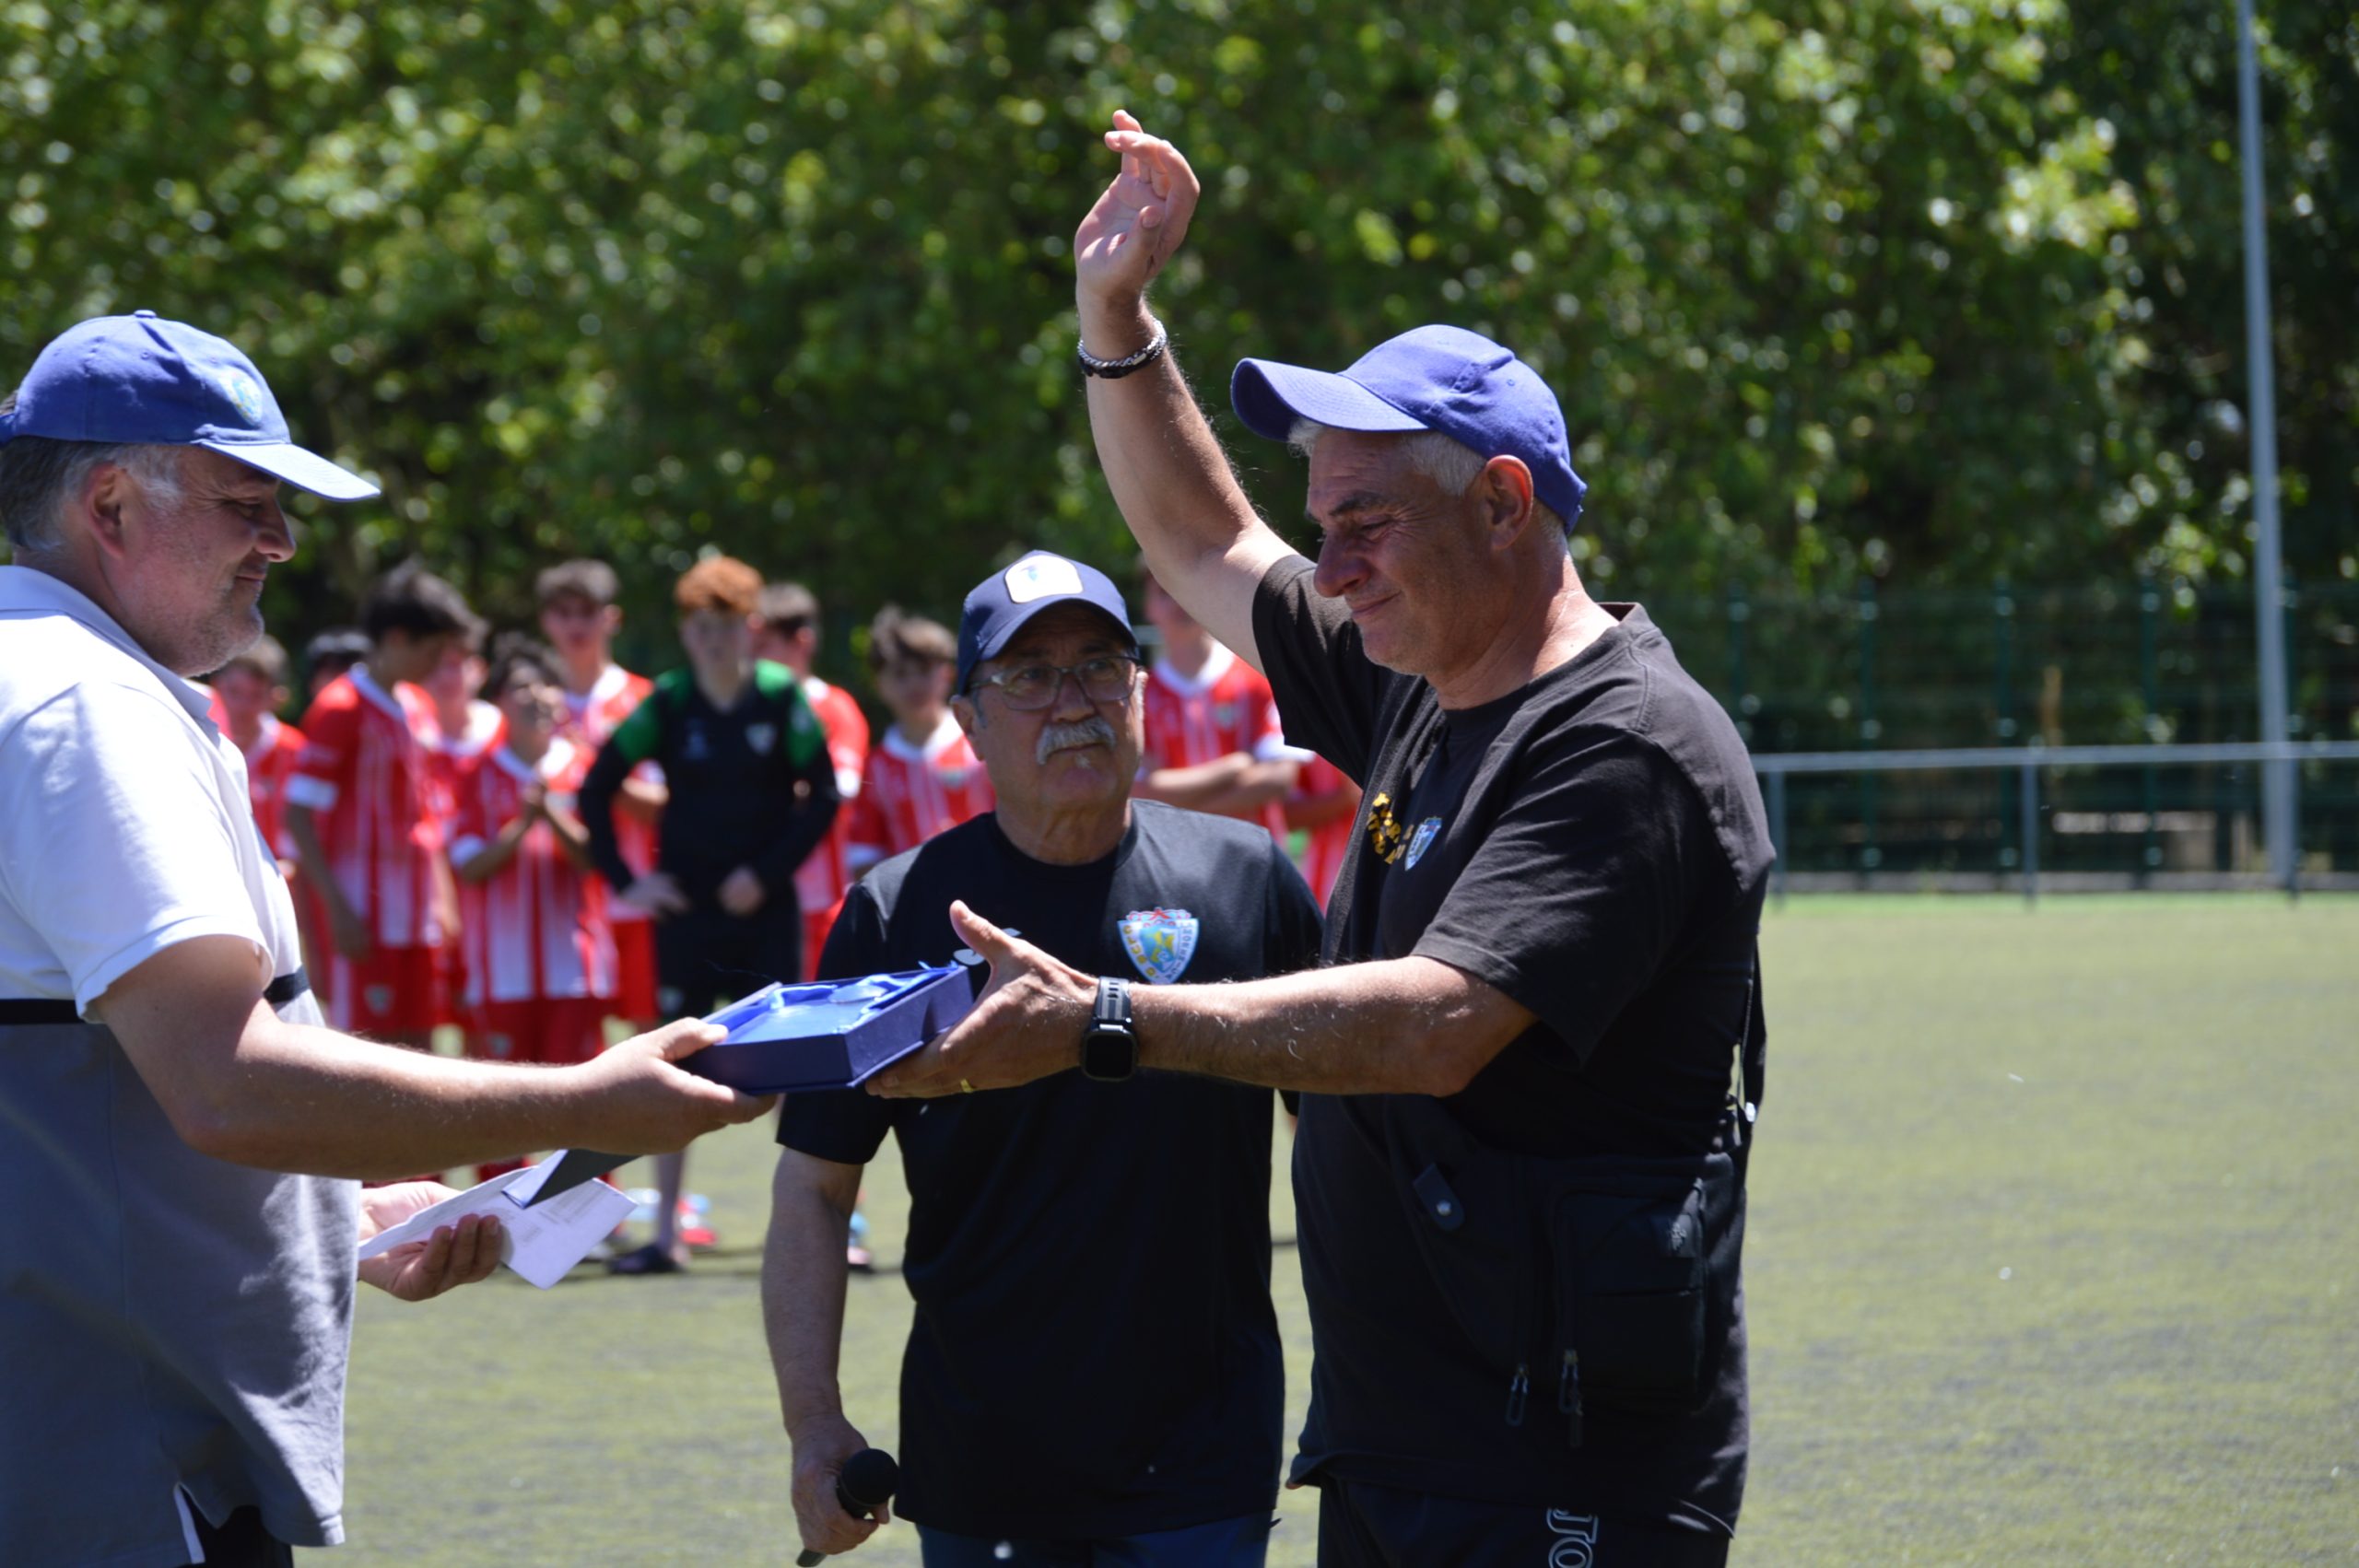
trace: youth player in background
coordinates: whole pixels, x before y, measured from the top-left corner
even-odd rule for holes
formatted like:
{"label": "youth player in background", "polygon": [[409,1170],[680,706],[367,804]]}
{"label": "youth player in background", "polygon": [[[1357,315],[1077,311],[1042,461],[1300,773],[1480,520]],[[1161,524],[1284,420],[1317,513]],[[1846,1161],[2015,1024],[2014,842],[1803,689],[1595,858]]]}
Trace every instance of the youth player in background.
{"label": "youth player in background", "polygon": [[[755,659],[752,645],[760,576],[743,562],[718,556],[697,563],[675,585],[680,636],[689,666],[668,672],[601,748],[581,790],[582,813],[597,868],[624,899],[655,917],[660,1012],[701,1013],[771,982],[802,977],[802,923],[793,872],[831,825],[840,798],[821,726],[790,668]],[[615,800],[628,773],[649,759],[662,764],[668,789],[656,868],[636,873],[620,856],[615,830]],[[623,1274],[671,1273],[687,1263],[676,1216],[686,1162],[669,1155],[658,1161],[657,1235],[646,1247],[610,1261],[609,1270]]]}
{"label": "youth player in background", "polygon": [[[500,709],[481,697],[487,666],[482,650],[485,630],[479,623],[444,650],[441,660],[421,685],[431,704],[431,722],[428,733],[428,761],[434,809],[441,815],[443,843],[451,842],[461,779],[502,739]],[[466,932],[463,930],[447,933],[438,952],[436,1022],[469,1032],[469,1054],[478,1054],[479,1043],[473,1038],[472,1014],[464,999],[468,989]]]}
{"label": "youth player in background", "polygon": [[306,710],[328,684],[367,658],[370,641],[357,627],[335,627],[315,634],[305,646],[303,660],[305,682],[304,706]]}
{"label": "youth player in background", "polygon": [[437,951],[456,927],[457,910],[428,761],[432,706],[415,683],[431,674],[448,648],[464,640],[476,620],[455,588],[411,560],[377,581],[362,603],[362,629],[371,641],[370,657],[324,687],[301,725],[308,743],[299,770],[287,788],[285,822],[305,876],[321,896],[330,938],[331,1020],[336,1028],[424,1050],[435,1023]]}
{"label": "youth player in background", "polygon": [[286,840],[283,818],[284,790],[296,770],[306,742],[302,731],[276,717],[288,698],[286,653],[278,641],[265,634],[209,677],[220,727],[244,756],[255,821],[281,870],[291,881],[297,870],[292,846]]}
{"label": "youth player in background", "polygon": [[[502,720],[501,738],[460,775],[451,858],[462,896],[470,1054],[496,1059],[559,1064],[585,1061],[597,1054],[615,977],[615,955],[604,883],[591,870],[588,832],[578,817],[576,798],[593,755],[562,732],[569,717],[556,658],[520,638],[497,649],[487,684]],[[516,1167],[520,1160],[478,1166],[479,1181]]]}
{"label": "youth player in background", "polygon": [[1143,610],[1162,638],[1162,650],[1150,666],[1144,694],[1145,749],[1137,797],[1260,823],[1283,843],[1287,836],[1282,802],[1297,786],[1299,766],[1309,755],[1285,746],[1269,683],[1213,637],[1141,566]]}
{"label": "youth player in background", "polygon": [[877,691],[895,720],[869,755],[858,799],[851,809],[850,868],[854,878],[879,861],[917,847],[936,834],[993,808],[992,782],[948,707],[957,658],[956,639],[941,624],[886,606],[873,621],[868,659]]}
{"label": "youth player in background", "polygon": [[[758,599],[754,647],[756,658],[783,665],[794,673],[826,735],[840,798],[848,807],[859,794],[872,735],[867,720],[852,695],[818,678],[812,671],[820,639],[820,606],[814,593],[798,582],[783,581],[767,584]],[[818,954],[841,905],[850,882],[851,812],[844,810],[796,872],[796,893],[804,919],[803,978],[814,978]]]}
{"label": "youth player in background", "polygon": [[[541,631],[558,659],[567,711],[565,736],[592,755],[652,690],[652,682],[614,661],[610,647],[622,624],[616,575],[607,562],[576,558],[545,569],[534,581]],[[617,977],[609,1014],[642,1032],[657,1016],[654,946],[648,912],[615,898],[606,910],[616,947]],[[660,766],[651,761],[633,768],[615,796],[615,826],[619,854],[635,876],[654,869],[657,823],[667,796]]]}

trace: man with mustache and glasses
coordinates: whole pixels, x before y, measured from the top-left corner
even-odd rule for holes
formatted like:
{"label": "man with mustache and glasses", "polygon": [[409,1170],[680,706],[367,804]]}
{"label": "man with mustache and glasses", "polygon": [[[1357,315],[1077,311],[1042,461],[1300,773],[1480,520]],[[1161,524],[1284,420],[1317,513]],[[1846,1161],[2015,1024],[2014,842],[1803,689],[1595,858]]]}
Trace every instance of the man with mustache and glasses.
{"label": "man with mustache and glasses", "polygon": [[1142,673],[1127,612],[1115,586],[1096,568],[1038,551],[984,580],[965,601],[951,708],[990,777],[997,807],[881,864],[854,887],[826,947],[820,973],[839,977],[949,962],[959,949],[950,913],[970,907],[1104,980],[1100,1047],[1065,1071],[1012,1093],[888,1103],[857,1092],[791,1094],[783,1117],[763,1293],[771,1350],[793,1457],[793,1497],[804,1546],[833,1553],[856,1548],[875,1527],[844,1513],[834,1492],[842,1462],[867,1444],[842,1409],[836,1374],[846,1293],[843,1238],[863,1167],[890,1132],[898,1138],[912,1199],[904,1275],[917,1305],[901,1384],[899,1509],[916,1523],[928,1568],[1004,1562],[1257,1565],[1264,1561],[1279,1457],[1284,1369],[1268,1290],[1271,1092],[1168,1073],[1136,1078],[1123,1032],[1128,987],[1252,979],[1311,964],[1320,932],[1315,903],[1283,851],[1259,825],[1131,799],[1142,749]]}

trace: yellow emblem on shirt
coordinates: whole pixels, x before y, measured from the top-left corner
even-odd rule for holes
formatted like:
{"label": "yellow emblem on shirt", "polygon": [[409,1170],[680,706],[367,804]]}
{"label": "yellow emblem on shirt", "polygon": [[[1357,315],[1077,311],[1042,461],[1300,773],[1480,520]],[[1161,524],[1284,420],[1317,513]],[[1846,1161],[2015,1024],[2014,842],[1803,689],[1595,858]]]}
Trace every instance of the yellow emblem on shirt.
{"label": "yellow emblem on shirt", "polygon": [[1402,850],[1403,830],[1394,814],[1389,793],[1379,792],[1369,801],[1367,816],[1367,830],[1371,847],[1379,858],[1388,863],[1397,860]]}

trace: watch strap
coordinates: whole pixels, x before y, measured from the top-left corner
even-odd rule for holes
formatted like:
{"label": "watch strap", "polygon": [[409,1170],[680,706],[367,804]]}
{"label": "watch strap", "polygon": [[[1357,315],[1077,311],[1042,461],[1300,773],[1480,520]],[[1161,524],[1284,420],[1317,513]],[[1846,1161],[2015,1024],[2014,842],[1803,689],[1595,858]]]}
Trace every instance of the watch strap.
{"label": "watch strap", "polygon": [[1128,980],[1115,977],[1101,977],[1098,980],[1091,1024],[1092,1031],[1113,1028],[1128,1032],[1132,1027],[1132,1009]]}

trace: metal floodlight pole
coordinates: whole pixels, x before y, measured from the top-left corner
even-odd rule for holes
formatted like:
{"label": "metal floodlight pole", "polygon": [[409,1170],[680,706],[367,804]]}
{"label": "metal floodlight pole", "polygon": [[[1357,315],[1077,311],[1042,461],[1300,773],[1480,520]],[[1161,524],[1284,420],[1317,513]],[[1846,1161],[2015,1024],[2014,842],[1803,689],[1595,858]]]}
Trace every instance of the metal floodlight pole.
{"label": "metal floodlight pole", "polygon": [[[2270,302],[2263,208],[2258,72],[2251,0],[2237,0],[2241,150],[2249,392],[2248,421],[2256,526],[2254,547],[2260,740],[2280,744],[2288,739],[2288,690],[2282,582],[2280,521]],[[2271,878],[2290,889],[2295,884],[2295,835],[2293,764],[2282,757],[2263,764],[2262,818]]]}

